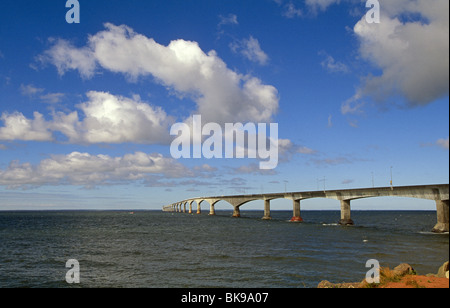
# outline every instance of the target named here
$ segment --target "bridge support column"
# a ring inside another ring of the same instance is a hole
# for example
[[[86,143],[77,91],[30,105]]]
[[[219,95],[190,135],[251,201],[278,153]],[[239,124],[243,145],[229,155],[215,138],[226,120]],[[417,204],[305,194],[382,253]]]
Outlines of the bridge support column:
[[[186,203],[184,203],[183,206],[183,213],[186,213]]]
[[[199,202],[197,202],[197,212],[195,213],[200,214],[201,214],[201,207]]]
[[[291,222],[303,222],[303,220],[301,216],[300,209],[300,200],[293,200],[293,216],[291,220]]]
[[[240,208],[237,206],[234,207],[233,216],[231,217],[239,218],[241,216],[240,213]]]
[[[215,214],[215,211],[214,204],[210,204],[210,211],[209,215],[212,216],[216,215]]]
[[[193,213],[192,206],[192,202],[189,202],[189,209],[188,213],[191,214]]]
[[[351,213],[350,200],[341,200],[341,218],[339,222],[340,225],[354,225],[354,223],[352,219],[351,218]]]
[[[261,219],[266,220],[270,220],[272,219],[270,213],[270,200],[264,200],[264,217]]]
[[[437,214],[437,223],[435,227],[433,228],[432,232],[438,233],[442,233],[449,232],[449,200],[436,200]]]

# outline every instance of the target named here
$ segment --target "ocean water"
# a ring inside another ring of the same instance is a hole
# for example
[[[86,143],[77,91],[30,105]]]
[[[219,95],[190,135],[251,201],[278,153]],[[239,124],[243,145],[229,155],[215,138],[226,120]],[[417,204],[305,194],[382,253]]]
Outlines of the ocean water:
[[[231,218],[231,211],[218,211],[216,216],[167,213],[156,211],[137,211],[133,213],[119,211],[0,212],[0,288],[30,287],[57,288],[75,287],[100,288],[312,288],[324,279],[333,282],[351,282],[363,280],[368,269],[364,267],[368,259],[377,259],[382,266],[394,267],[401,263],[410,263],[419,274],[435,273],[442,264],[449,259],[449,234],[434,234],[430,232],[436,222],[436,212],[380,212],[352,211],[352,217],[356,226],[344,227],[336,224],[340,216],[339,211],[302,211],[303,223],[290,223],[291,211],[272,212],[272,221],[260,220],[264,213],[242,210],[240,219]],[[66,282],[66,262],[70,259],[77,259],[80,267],[80,284],[70,284]]]

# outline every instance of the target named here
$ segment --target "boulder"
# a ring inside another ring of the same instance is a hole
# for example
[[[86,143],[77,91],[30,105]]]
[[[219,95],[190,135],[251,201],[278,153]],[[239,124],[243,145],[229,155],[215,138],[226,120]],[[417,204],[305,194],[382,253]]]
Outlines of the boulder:
[[[415,271],[409,264],[403,263],[393,269],[393,271],[392,271],[395,276],[401,276],[410,275],[415,273]]]
[[[446,277],[446,272],[450,271],[449,270],[449,263],[448,261],[444,263],[439,269],[438,274],[437,272],[437,277],[444,278]]]

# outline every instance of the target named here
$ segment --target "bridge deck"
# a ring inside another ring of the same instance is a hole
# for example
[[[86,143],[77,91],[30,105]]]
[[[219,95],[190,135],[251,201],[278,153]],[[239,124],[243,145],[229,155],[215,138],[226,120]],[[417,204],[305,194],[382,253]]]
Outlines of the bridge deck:
[[[429,185],[407,186],[350,189],[316,191],[273,193],[224,196],[204,197],[188,199],[163,207],[163,211],[176,212],[186,212],[186,205],[189,204],[189,213],[192,213],[192,203],[197,202],[197,213],[201,214],[201,202],[208,202],[210,205],[210,215],[215,215],[214,205],[220,201],[225,201],[231,204],[234,209],[233,217],[240,217],[240,207],[249,202],[257,200],[264,200],[264,215],[263,219],[270,219],[270,201],[276,199],[288,199],[293,200],[293,217],[292,221],[303,221],[300,215],[300,201],[315,198],[325,198],[339,200],[341,203],[341,218],[340,223],[344,225],[353,224],[350,214],[350,204],[351,200],[378,197],[405,197],[432,200],[436,201],[438,223],[433,230],[437,232],[449,232],[449,184],[440,184],[438,185]]]

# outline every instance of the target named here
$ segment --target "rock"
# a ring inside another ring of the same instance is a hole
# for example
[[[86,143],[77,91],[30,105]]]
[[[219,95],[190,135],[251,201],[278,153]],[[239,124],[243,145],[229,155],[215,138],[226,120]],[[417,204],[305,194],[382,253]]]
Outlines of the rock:
[[[393,274],[397,276],[402,276],[409,275],[415,273],[415,271],[409,264],[403,263],[393,269]]]
[[[437,277],[443,278],[446,277],[446,272],[450,271],[449,270],[449,263],[448,261],[444,263],[439,269],[438,274],[437,272]]]
[[[322,281],[318,284],[317,288],[333,288],[333,284],[330,282],[326,280],[323,281]]]

